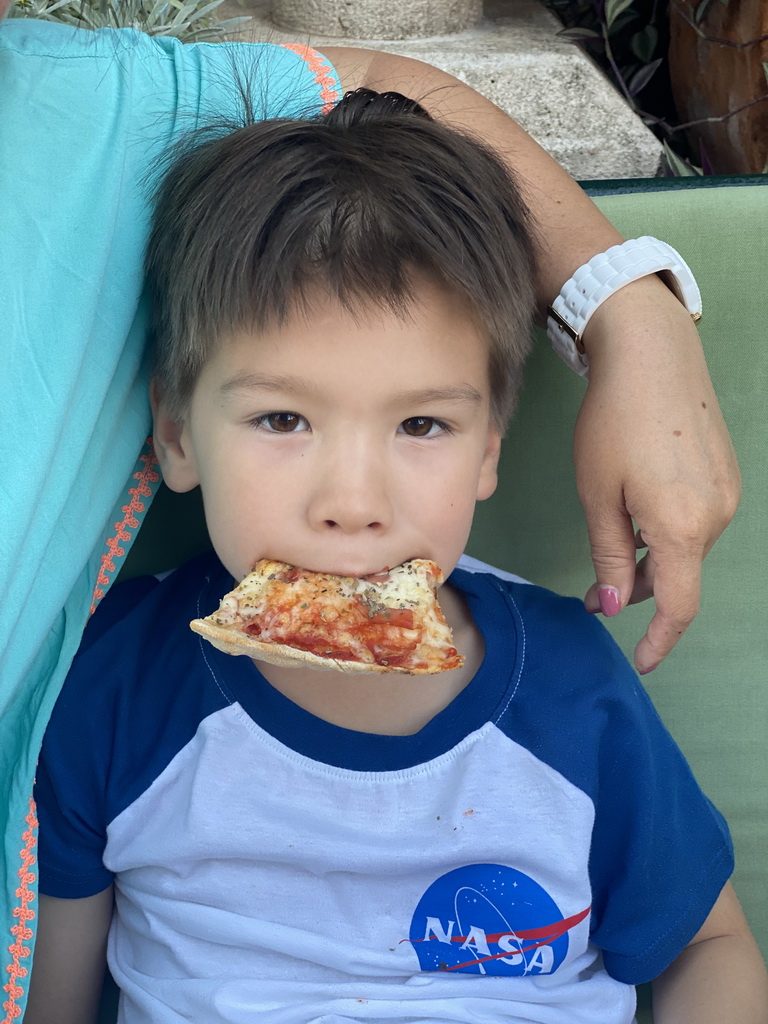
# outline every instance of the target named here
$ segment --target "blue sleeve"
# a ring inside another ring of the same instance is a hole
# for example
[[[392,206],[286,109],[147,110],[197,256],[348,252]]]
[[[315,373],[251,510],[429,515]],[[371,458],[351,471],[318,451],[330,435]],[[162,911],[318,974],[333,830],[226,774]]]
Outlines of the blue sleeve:
[[[116,725],[119,709],[116,681],[126,623],[129,631],[137,628],[135,612],[160,584],[153,577],[141,577],[114,587],[98,607],[86,627],[80,649],[48,723],[37,767],[34,791],[39,825],[38,859],[40,892],[62,898],[79,898],[94,895],[109,886],[114,878],[102,863],[109,817],[108,798],[109,776],[117,746]],[[105,674],[98,647],[104,646],[116,660],[111,672]],[[95,656],[87,655],[95,647]]]
[[[88,897],[99,893],[112,884],[113,874],[104,866],[102,858],[106,844],[106,824],[96,776],[97,760],[79,766],[76,779],[62,771],[69,763],[63,737],[72,731],[59,728],[55,720],[61,716],[55,708],[49,727],[38,764],[34,790],[39,825],[38,864],[40,893],[60,898],[75,899]],[[92,741],[92,737],[83,735],[82,742]],[[93,785],[85,784],[90,779]]]
[[[207,553],[159,581],[152,577],[138,578],[112,588],[94,613],[45,731],[34,791],[39,822],[38,860],[40,892],[62,898],[79,898],[95,894],[110,885],[113,876],[103,864],[110,823],[152,784],[196,732],[201,720],[230,702],[223,689],[214,684],[200,651],[200,640],[186,625],[196,615],[200,594],[222,593],[233,582],[212,553]]]
[[[524,622],[527,642],[526,671],[503,728],[590,797],[595,811],[588,868],[592,890],[591,939],[603,952],[604,964],[612,978],[637,985],[656,977],[673,961],[701,927],[733,869],[733,849],[726,822],[699,787],[683,755],[664,726],[637,676],[605,628],[575,600],[556,597],[536,587],[515,587],[514,594]]]
[[[627,664],[619,676],[619,697],[605,708],[609,715],[600,738],[596,811],[590,869],[593,887],[592,940],[602,949],[606,969],[615,979],[636,985],[658,976],[683,950],[703,924],[734,867],[732,843],[725,820],[700,789],[684,757],[661,722],[650,699]]]

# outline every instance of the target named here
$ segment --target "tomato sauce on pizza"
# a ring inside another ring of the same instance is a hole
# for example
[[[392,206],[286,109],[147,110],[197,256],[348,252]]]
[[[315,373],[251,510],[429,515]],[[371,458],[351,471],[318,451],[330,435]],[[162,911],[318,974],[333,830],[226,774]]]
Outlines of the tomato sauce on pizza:
[[[218,611],[203,619],[193,620],[190,627],[226,652],[284,665],[303,665],[347,671],[433,673],[460,667],[464,663],[453,644],[452,635],[437,601],[437,589],[443,579],[438,565],[426,559],[414,559],[390,570],[363,578],[312,572],[281,562],[262,560],[239,585],[222,599]]]

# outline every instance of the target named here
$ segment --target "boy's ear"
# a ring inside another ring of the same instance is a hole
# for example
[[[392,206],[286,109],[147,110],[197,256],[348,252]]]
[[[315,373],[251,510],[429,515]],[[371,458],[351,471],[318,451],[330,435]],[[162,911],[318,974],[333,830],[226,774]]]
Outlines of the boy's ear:
[[[161,468],[164,482],[171,490],[181,493],[192,490],[199,482],[193,448],[184,420],[173,419],[167,412],[167,406],[157,379],[153,378],[150,383],[150,401],[154,420],[153,436],[155,453]]]
[[[487,443],[479,478],[476,500],[485,500],[493,494],[497,486],[498,480],[498,466],[501,444],[501,433],[495,426],[489,426]]]

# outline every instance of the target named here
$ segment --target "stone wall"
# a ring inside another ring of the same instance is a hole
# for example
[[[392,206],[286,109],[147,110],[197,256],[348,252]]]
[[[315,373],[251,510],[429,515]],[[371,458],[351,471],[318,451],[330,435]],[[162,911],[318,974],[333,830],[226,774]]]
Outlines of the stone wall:
[[[560,24],[535,0],[484,0],[435,0],[248,0],[242,5],[229,0],[225,15],[251,13],[255,21],[244,37],[282,42],[343,45],[377,48],[427,61],[472,86],[511,115],[577,179],[648,177],[659,173],[661,145],[624,102],[604,76],[578,48],[556,37]]]

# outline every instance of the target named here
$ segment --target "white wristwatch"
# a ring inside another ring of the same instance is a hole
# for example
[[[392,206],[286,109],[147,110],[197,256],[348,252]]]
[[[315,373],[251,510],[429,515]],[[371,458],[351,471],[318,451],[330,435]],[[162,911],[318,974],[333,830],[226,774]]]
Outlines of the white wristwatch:
[[[701,294],[691,271],[684,259],[675,249],[666,243],[650,236],[643,236],[612,247],[594,257],[576,270],[547,311],[547,334],[555,351],[574,371],[587,378],[589,370],[582,339],[587,323],[600,304],[621,287],[650,274],[658,273],[687,309],[696,323],[701,319],[702,311]]]

